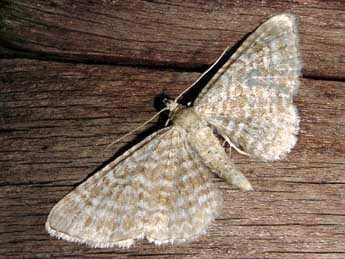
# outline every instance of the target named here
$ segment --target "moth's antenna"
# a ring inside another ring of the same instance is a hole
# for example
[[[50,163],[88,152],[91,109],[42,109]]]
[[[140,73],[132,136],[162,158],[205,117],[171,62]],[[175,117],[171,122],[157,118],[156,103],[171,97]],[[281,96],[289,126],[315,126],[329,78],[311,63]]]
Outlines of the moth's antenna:
[[[175,102],[176,102],[187,92],[199,82],[212,68],[216,66],[219,61],[223,58],[225,54],[229,51],[230,47],[227,47],[223,52],[219,58],[214,62],[212,66],[207,69],[195,82],[181,93],[175,98]]]
[[[144,127],[146,125],[153,120],[163,112],[169,109],[166,107],[157,113],[151,118],[142,124],[138,127],[126,134],[116,140],[108,145],[107,146],[104,150],[105,151],[113,145],[117,143],[130,135]]]

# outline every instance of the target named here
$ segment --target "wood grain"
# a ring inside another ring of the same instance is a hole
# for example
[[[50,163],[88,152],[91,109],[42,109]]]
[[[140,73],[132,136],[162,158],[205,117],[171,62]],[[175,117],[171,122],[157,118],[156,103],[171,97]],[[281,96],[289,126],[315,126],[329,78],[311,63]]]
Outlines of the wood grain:
[[[181,1],[133,1],[95,0],[82,1],[68,0],[2,0],[0,6],[0,39],[3,45],[21,52],[28,51],[31,57],[42,59],[55,59],[99,63],[104,63],[176,67],[197,71],[202,71],[211,64],[227,46],[233,46],[254,29],[264,19],[273,14],[284,12],[294,13],[298,17],[304,66],[304,75],[315,78],[345,79],[345,0],[323,1],[319,0],[295,1]]]
[[[301,115],[301,129],[298,143],[286,161],[266,163],[249,159],[233,152],[233,157],[254,186],[255,192],[243,193],[226,184],[220,179],[214,179],[224,196],[224,210],[206,235],[193,243],[181,245],[157,247],[142,240],[132,249],[94,249],[50,238],[44,230],[44,224],[49,211],[55,203],[96,170],[115,154],[121,152],[128,142],[137,141],[155,129],[151,123],[145,133],[114,146],[111,150],[104,151],[105,146],[118,137],[136,127],[154,114],[154,98],[163,93],[174,97],[198,77],[199,73],[186,71],[92,64],[81,64],[23,59],[1,59],[0,64],[0,172],[0,258],[44,258],[48,257],[65,258],[196,258],[345,258],[345,220],[345,161],[344,157],[345,143],[344,82],[304,79],[295,100]]]

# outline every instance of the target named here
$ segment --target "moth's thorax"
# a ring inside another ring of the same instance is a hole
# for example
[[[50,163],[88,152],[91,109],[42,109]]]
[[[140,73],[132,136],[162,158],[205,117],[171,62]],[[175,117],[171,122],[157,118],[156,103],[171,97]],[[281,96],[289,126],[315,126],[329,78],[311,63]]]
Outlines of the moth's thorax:
[[[165,103],[166,107],[169,111],[169,121],[174,122],[177,116],[180,116],[181,112],[183,112],[187,107],[181,104],[180,104],[175,100],[165,99],[163,102]]]
[[[172,124],[175,125],[179,126],[186,129],[194,128],[198,128],[199,127],[203,124],[198,115],[197,115],[192,107],[184,107],[183,105],[183,108],[176,112],[172,118]]]

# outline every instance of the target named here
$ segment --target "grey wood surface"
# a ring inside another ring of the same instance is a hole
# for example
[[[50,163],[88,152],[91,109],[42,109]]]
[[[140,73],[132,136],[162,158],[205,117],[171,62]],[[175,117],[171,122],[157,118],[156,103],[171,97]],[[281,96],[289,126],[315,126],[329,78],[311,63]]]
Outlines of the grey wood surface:
[[[253,258],[345,258],[345,109],[344,55],[345,45],[345,1],[306,1],[302,2],[270,1],[219,1],[213,3],[200,1],[51,1],[3,1],[0,5],[0,144],[0,258]],[[295,101],[301,115],[301,128],[298,142],[287,160],[269,163],[257,161],[232,152],[232,156],[256,189],[252,193],[244,193],[215,178],[216,185],[222,190],[225,201],[221,215],[210,228],[207,234],[192,243],[157,247],[144,240],[129,249],[96,249],[51,238],[44,230],[44,224],[49,211],[56,202],[108,161],[159,127],[161,123],[150,123],[143,132],[138,133],[105,151],[107,145],[154,115],[159,106],[155,101],[162,92],[173,97],[190,85],[217,57],[227,45],[233,46],[268,16],[282,11],[294,12],[299,20],[304,68],[301,85]]]
[[[345,21],[345,1],[181,1],[159,1],[67,0],[62,1],[52,0],[2,0],[0,33],[3,45],[23,51],[29,51],[32,56],[38,58],[69,60],[80,62],[123,64],[178,67],[184,69],[196,69],[203,70],[210,65],[227,46],[233,46],[269,16],[283,12],[295,13],[298,17],[305,76],[340,78],[344,79],[345,65],[345,37],[344,33]]]

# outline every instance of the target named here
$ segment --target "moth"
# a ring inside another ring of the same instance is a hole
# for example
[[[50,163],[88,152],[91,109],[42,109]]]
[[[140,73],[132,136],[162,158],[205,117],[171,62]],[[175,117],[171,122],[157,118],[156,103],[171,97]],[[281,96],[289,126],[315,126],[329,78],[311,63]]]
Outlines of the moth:
[[[245,176],[239,171],[214,134],[214,129],[232,146],[244,151],[252,157],[267,161],[282,159],[295,146],[299,125],[299,119],[296,108],[293,103],[293,97],[298,87],[301,68],[295,17],[289,14],[279,14],[267,20],[253,32],[213,76],[205,86],[195,100],[193,105],[184,106],[178,102],[178,98],[166,101],[166,108],[169,112],[171,125],[159,130],[131,148],[77,187],[54,206],[49,215],[46,224],[46,229],[52,236],[97,247],[130,247],[138,239],[146,238],[156,244],[176,243],[190,241],[205,233],[208,225],[216,218],[222,198],[210,180],[211,173],[215,173],[228,182],[243,190],[252,190],[252,186]]]

